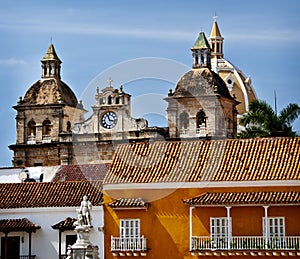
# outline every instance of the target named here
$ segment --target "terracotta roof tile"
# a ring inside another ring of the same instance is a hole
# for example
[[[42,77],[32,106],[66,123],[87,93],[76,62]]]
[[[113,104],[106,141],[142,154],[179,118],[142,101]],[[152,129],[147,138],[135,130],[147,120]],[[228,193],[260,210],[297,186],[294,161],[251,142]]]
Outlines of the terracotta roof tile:
[[[145,202],[142,198],[120,198],[108,204],[111,208],[147,208],[150,204]]]
[[[115,183],[141,183],[174,182],[224,181],[292,180],[300,180],[300,137],[293,138],[266,138],[244,139],[210,140],[157,142],[120,145],[117,148],[111,167],[104,180],[104,184]]]
[[[104,164],[95,164],[73,165],[65,165],[61,166],[60,170],[57,172],[52,181],[56,182],[69,181],[88,181],[99,180],[103,180],[105,176],[109,169],[110,164],[106,163],[102,163]]]
[[[52,226],[53,229],[58,229],[62,231],[69,230],[73,230],[75,229],[74,222],[78,219],[74,218],[67,217],[67,218],[62,221],[58,222],[57,224],[53,225]]]
[[[39,225],[34,224],[27,219],[25,218],[21,218],[23,219],[6,219],[0,220],[0,232],[9,233],[7,232],[16,231],[22,231],[35,232],[35,230],[41,228]]]
[[[300,192],[293,191],[285,192],[276,192],[272,191],[270,192],[212,192],[214,193],[207,192],[198,196],[194,197],[190,199],[184,200],[184,203],[193,206],[199,206],[220,205],[236,205],[259,204],[261,205],[266,204],[300,204]]]
[[[103,201],[102,186],[101,181],[92,181],[90,182],[84,181],[82,182],[41,182],[19,183],[10,183],[0,184],[0,209],[17,208],[51,207],[68,207],[79,206],[84,195],[87,195],[93,206],[97,206],[101,205]]]

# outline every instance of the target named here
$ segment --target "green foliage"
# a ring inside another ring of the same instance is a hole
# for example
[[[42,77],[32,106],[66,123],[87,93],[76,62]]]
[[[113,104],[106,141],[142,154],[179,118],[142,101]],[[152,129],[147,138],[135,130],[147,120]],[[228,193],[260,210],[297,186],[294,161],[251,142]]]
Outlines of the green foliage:
[[[249,104],[249,112],[245,115],[244,115],[240,121],[241,125],[245,126],[245,130],[243,130],[237,134],[237,138],[243,138],[266,137],[271,136],[269,137],[289,136],[291,137],[297,135],[292,129],[292,123],[297,119],[300,114],[300,107],[296,104],[290,104],[286,107],[277,115],[276,113],[270,105],[264,101],[260,100],[255,100]]]

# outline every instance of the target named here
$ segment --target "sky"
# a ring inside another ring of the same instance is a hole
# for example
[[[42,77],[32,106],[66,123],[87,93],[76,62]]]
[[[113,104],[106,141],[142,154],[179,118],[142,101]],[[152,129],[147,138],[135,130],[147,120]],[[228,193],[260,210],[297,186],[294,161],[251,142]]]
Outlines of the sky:
[[[13,154],[7,147],[16,141],[15,111],[12,107],[16,105],[19,95],[23,97],[30,86],[41,78],[41,61],[52,41],[62,64],[61,79],[72,88],[78,99],[82,99],[86,110],[94,103],[93,95],[97,86],[101,89],[106,86],[106,82],[97,79],[111,76],[113,80],[112,85],[118,88],[122,83],[126,92],[130,93],[135,101],[132,106],[132,115],[148,115],[138,105],[146,106],[145,100],[153,98],[161,99],[168,94],[168,88],[174,88],[177,79],[165,78],[125,81],[117,75],[122,73],[120,64],[132,64],[125,73],[132,69],[143,69],[136,60],[160,59],[170,63],[170,68],[175,76],[179,73],[173,66],[177,61],[183,70],[192,66],[191,49],[198,35],[202,30],[209,37],[213,21],[213,16],[218,15],[217,21],[224,40],[224,57],[241,70],[247,76],[251,77],[253,86],[258,98],[266,101],[274,107],[274,92],[276,92],[277,107],[279,111],[290,103],[300,103],[299,79],[300,69],[299,63],[300,57],[300,0],[254,0],[250,1],[230,0],[201,1],[197,0],[175,1],[164,0],[140,1],[133,0],[123,1],[119,0],[103,1],[98,0],[82,1],[20,1],[14,0],[6,1],[0,0],[0,115],[1,122],[0,147],[0,167],[10,167]],[[294,130],[300,132],[300,118],[294,124]],[[148,113],[157,106],[150,102]],[[164,123],[159,121],[161,116],[157,116],[158,123]],[[84,100],[87,95],[91,100]],[[154,117],[159,112],[153,112]],[[161,70],[156,66],[156,71]]]

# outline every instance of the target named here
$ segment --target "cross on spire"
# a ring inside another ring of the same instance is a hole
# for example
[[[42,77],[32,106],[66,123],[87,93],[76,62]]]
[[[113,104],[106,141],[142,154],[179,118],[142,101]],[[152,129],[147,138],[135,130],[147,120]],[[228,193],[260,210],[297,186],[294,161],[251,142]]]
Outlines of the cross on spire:
[[[107,82],[110,88],[112,85],[111,84],[113,81],[110,76],[107,80]]]
[[[218,17],[216,13],[216,11],[214,17],[213,15],[214,22],[216,22]]]

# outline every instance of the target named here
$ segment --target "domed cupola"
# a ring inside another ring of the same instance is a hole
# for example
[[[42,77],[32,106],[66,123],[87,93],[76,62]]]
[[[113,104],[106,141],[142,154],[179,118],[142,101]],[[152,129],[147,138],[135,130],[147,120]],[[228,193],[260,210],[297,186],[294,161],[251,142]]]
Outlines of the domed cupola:
[[[204,32],[200,32],[200,33],[194,45],[191,49],[191,50],[193,53],[194,62],[193,64],[193,68],[201,68],[206,67],[210,69],[211,67],[211,51],[209,43],[206,37],[205,36]]]
[[[47,52],[41,61],[42,65],[42,78],[51,78],[55,77],[60,79],[60,73],[61,61],[57,55],[54,47],[53,44],[50,44],[50,45]]]
[[[57,55],[53,43],[49,47],[47,52],[41,61],[42,65],[42,76],[40,80],[35,83],[29,88],[20,104],[27,105],[39,105],[56,104],[63,103],[70,106],[75,107],[78,105],[77,99],[70,87],[61,80],[60,71],[61,65],[61,61]]]

